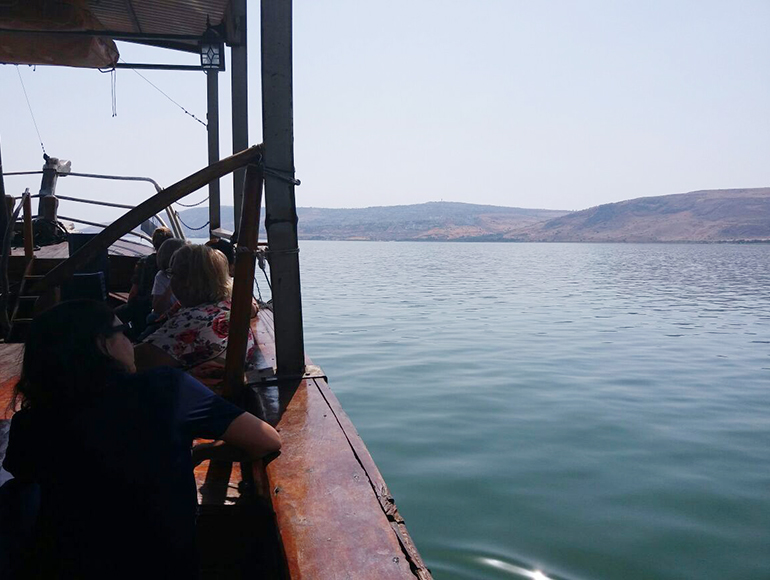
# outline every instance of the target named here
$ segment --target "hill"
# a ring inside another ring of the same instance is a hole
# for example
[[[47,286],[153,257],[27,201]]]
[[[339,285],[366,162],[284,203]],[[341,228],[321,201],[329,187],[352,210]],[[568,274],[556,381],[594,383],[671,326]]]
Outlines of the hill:
[[[770,188],[713,190],[635,199],[602,205],[577,212],[515,208],[450,202],[431,202],[422,204],[346,209],[298,208],[300,239],[402,241],[411,240],[444,241],[615,242],[693,242],[770,241]],[[208,218],[208,208],[196,208],[180,212],[181,220],[193,227],[200,227]],[[232,207],[222,207],[223,227],[232,229]],[[188,236],[195,236],[196,232],[188,231]]]
[[[501,237],[506,240],[516,241],[585,242],[715,242],[738,241],[770,241],[770,188],[713,190],[635,199],[603,205],[572,213],[531,226],[513,229]]]
[[[299,227],[299,239],[326,240],[375,240],[379,241],[434,240],[441,241],[483,238],[492,235],[501,236],[515,228],[520,228],[564,215],[566,211],[529,209],[447,202],[431,202],[422,204],[344,209],[298,208]],[[191,227],[199,227],[208,221],[208,208],[200,207],[180,212],[181,220]],[[224,206],[222,210],[222,226],[228,230],[233,228],[232,207]],[[195,232],[188,230],[187,235],[194,236]],[[260,234],[264,240],[264,230]]]

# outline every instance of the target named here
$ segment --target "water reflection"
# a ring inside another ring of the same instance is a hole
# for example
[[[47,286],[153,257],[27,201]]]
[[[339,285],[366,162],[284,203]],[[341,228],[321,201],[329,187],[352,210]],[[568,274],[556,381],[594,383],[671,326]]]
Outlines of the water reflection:
[[[520,577],[527,578],[534,580],[557,580],[554,578],[548,576],[541,571],[537,570],[528,570],[519,566],[493,558],[485,557],[481,557],[477,560],[483,565],[495,568],[499,570],[505,571]]]

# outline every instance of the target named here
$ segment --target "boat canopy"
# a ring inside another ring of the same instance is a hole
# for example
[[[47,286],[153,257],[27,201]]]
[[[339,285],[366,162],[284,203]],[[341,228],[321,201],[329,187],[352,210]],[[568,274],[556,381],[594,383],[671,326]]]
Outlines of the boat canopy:
[[[231,45],[237,45],[239,37],[230,15],[231,0],[27,0],[0,4],[0,63],[9,64],[52,65],[95,68],[112,68],[120,56],[114,40],[121,40],[196,53],[200,42],[209,26],[218,27],[224,40]]]

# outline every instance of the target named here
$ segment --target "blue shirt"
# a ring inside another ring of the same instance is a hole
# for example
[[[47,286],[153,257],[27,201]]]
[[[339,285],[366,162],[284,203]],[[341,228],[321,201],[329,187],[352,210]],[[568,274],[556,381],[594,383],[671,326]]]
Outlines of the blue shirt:
[[[194,548],[196,493],[191,454],[192,438],[219,438],[242,410],[221,398],[183,371],[162,367],[144,373],[117,375],[100,396],[66,410],[22,410],[13,417],[4,467],[16,477],[37,482],[42,490],[36,550],[46,565],[62,577],[113,578],[147,574],[149,570],[166,577],[182,578],[196,576],[197,558]]]

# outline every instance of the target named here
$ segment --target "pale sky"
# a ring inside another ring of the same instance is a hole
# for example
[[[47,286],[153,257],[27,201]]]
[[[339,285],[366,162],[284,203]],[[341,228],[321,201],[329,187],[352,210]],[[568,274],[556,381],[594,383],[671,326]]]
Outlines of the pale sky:
[[[770,1],[515,1],[395,0],[388,2],[294,0],[295,165],[302,184],[296,191],[299,206],[348,207],[406,204],[440,200],[522,207],[573,210],[626,199],[706,189],[770,186]],[[111,115],[111,75],[91,70],[19,67],[48,154],[72,160],[73,171],[152,176],[165,187],[207,164],[205,129],[128,69],[116,73],[117,117]],[[42,166],[41,150],[15,66],[0,66],[0,133],[4,170],[35,170]],[[194,115],[205,120],[205,78],[202,72],[141,72]],[[149,186],[86,182],[69,178],[60,181],[59,193],[135,204],[153,193]],[[250,3],[250,141],[260,142],[258,3]],[[196,58],[121,43],[121,55],[126,62],[195,62]],[[229,71],[220,77],[222,156],[230,154]],[[61,213],[110,219],[116,215],[85,206],[62,205]],[[39,189],[39,177],[6,179],[10,193]],[[224,203],[231,203],[231,181],[226,180]],[[196,192],[187,201],[199,201],[205,194]]]

